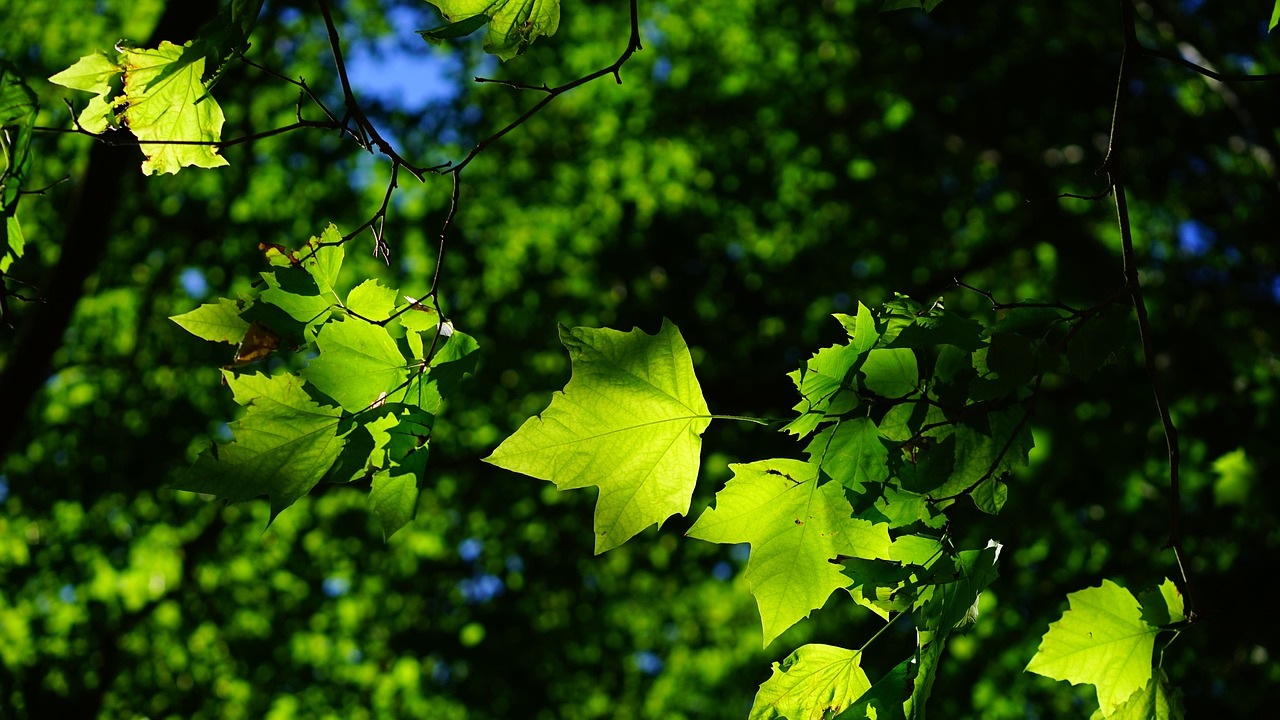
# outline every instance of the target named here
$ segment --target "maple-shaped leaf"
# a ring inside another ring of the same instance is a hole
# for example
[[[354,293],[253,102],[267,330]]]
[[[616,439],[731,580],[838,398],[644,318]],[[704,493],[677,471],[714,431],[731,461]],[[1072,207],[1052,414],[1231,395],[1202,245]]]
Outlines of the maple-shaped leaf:
[[[143,174],[177,173],[184,165],[211,168],[229,164],[213,144],[220,140],[224,116],[218,104],[208,93],[202,79],[206,59],[189,43],[181,47],[165,40],[155,49],[121,48],[121,63],[124,67],[124,97],[126,104],[123,116],[129,128],[139,140],[146,159],[142,165]],[[171,141],[209,144],[175,144]]]
[[[267,376],[262,374],[237,375],[225,370],[224,375],[237,403],[248,408],[245,416],[229,425],[236,439],[228,444],[216,445],[201,456],[187,474],[173,487],[177,489],[211,494],[233,502],[267,494],[270,498],[272,518],[310,490],[325,474],[341,453],[344,443],[338,434],[339,409],[316,404],[306,392],[302,380],[292,375]]]
[[[677,328],[666,319],[654,337],[635,329],[629,332],[601,329],[560,327],[560,336],[571,357],[572,375],[563,392],[555,394],[549,407],[540,416],[529,419],[485,460],[495,465],[554,483],[562,490],[595,486],[600,488],[595,514],[596,554],[617,546],[644,529],[673,515],[687,513],[698,472],[702,433],[711,419],[694,372],[688,349]]]
[[[475,18],[481,15],[488,19],[488,31],[484,43],[484,51],[497,55],[504,61],[523,53],[537,37],[554,35],[558,28],[560,9],[560,0],[427,0],[437,6],[450,25],[432,30],[417,31],[427,40],[438,40],[470,34],[486,23]]]
[[[240,316],[241,309],[236,302],[228,299],[218,299],[217,303],[204,304],[192,311],[168,318],[189,332],[205,340],[235,344],[243,340],[250,324]]]
[[[1069,607],[1060,620],[1050,625],[1036,654],[1026,668],[1027,671],[1076,684],[1085,683],[1095,685],[1101,710],[1106,716],[1152,679],[1152,654],[1157,628],[1144,621],[1137,599],[1126,589],[1104,579],[1101,586],[1072,593],[1067,596]]]
[[[810,644],[798,648],[781,663],[774,662],[771,677],[761,685],[755,697],[748,720],[772,720],[783,718],[790,720],[822,720],[842,711],[871,688],[871,683],[860,666],[861,652],[822,644]]]
[[[730,466],[735,475],[717,495],[715,508],[708,508],[688,532],[688,536],[719,543],[750,543],[751,549],[745,576],[757,601],[762,620],[765,645],[826,601],[831,592],[850,583],[839,566],[830,562],[837,557],[886,558],[890,541],[887,526],[852,517],[852,509],[840,484],[831,481],[819,487],[817,464],[792,459],[774,459]]]
[[[407,361],[385,327],[352,318],[341,322],[328,322],[322,326],[315,341],[320,353],[300,374],[317,389],[337,401],[342,408],[354,413],[363,411],[376,401],[402,386],[408,377]]]

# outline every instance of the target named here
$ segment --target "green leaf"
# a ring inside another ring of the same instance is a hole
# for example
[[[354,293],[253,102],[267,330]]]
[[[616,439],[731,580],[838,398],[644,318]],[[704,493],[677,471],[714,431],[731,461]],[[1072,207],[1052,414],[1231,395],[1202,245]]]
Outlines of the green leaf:
[[[23,256],[25,245],[25,239],[16,214],[10,214],[5,219],[7,247],[4,253],[0,257],[0,273],[7,272],[13,261]]]
[[[312,277],[318,289],[327,304],[338,304],[340,300],[335,288],[345,254],[340,233],[335,225],[331,223],[325,228],[320,237],[311,237],[300,254],[302,258],[301,265]]]
[[[410,453],[402,460],[374,474],[369,497],[370,508],[378,518],[384,532],[384,539],[388,539],[415,518],[420,485],[428,458],[428,450],[425,446]]]
[[[904,712],[904,704],[911,695],[911,689],[915,683],[919,667],[913,655],[900,663],[892,670],[878,681],[849,708],[837,716],[836,720],[862,720],[866,718],[875,718],[875,720],[906,720]]]
[[[979,594],[999,576],[996,567],[1001,549],[1001,544],[990,540],[987,547],[980,550],[962,551],[956,555],[955,565],[957,576],[949,581],[937,582],[929,602],[920,611],[921,618],[917,623],[918,627],[944,636],[955,628],[976,620],[976,606]]]
[[[16,66],[5,60],[0,60],[0,127],[20,124],[36,112],[38,106],[35,94],[23,79]]]
[[[379,470],[374,476],[369,497],[370,508],[378,518],[383,529],[384,539],[388,538],[413,519],[416,513],[418,494],[418,479],[412,472],[399,472],[401,468]]]
[[[228,444],[216,445],[200,456],[194,466],[174,487],[178,489],[211,494],[233,502],[267,494],[270,498],[272,518],[305,494],[323,477],[342,451],[344,442],[337,433],[340,410],[315,403],[305,391],[303,380],[291,375],[267,376],[259,374],[237,376],[229,371],[223,372],[237,403],[249,409],[244,417],[230,424],[235,440]]]
[[[904,705],[904,714],[910,718],[924,718],[925,706],[929,698],[945,646],[945,636],[939,636],[927,631],[917,631],[918,647],[916,655],[918,666],[917,675],[911,687],[911,696]]]
[[[858,354],[862,354],[873,348],[880,337],[879,332],[876,327],[875,320],[870,310],[859,301],[856,318],[840,314],[833,315],[845,328],[852,341],[852,345]]]
[[[305,275],[292,268],[280,268],[272,272],[259,273],[268,287],[258,295],[262,301],[278,308],[290,317],[308,326],[317,325],[326,321],[330,315],[331,301],[317,294],[317,290],[313,282]]]
[[[1103,580],[1101,587],[1087,589],[1067,595],[1069,608],[1058,622],[1052,623],[1026,670],[1055,679],[1095,685],[1103,714],[1108,714],[1149,682],[1152,676],[1152,654],[1157,628],[1143,620],[1138,602],[1129,591],[1108,580]]]
[[[1184,601],[1181,593],[1173,581],[1166,578],[1163,583],[1156,588],[1140,594],[1139,598],[1141,603],[1143,620],[1149,624],[1157,627],[1166,626],[1186,621]]]
[[[348,295],[345,307],[350,311],[370,320],[380,321],[389,317],[394,307],[397,291],[382,285],[375,279],[370,278],[353,289]]]
[[[858,399],[847,379],[861,358],[856,348],[849,345],[837,345],[820,350],[808,361],[804,369],[789,374],[803,398],[793,409],[801,413],[800,417],[785,426],[783,430],[801,436],[809,434],[830,414],[842,414],[858,406]]]
[[[104,51],[99,51],[82,57],[70,67],[48,78],[50,82],[70,88],[89,92],[101,96],[111,93],[111,81],[123,72],[125,68],[113,61]]]
[[[190,312],[170,317],[171,320],[190,333],[205,340],[235,344],[243,340],[250,324],[240,316],[241,309],[235,301],[227,299],[218,299],[217,303],[204,304]]]
[[[675,514],[687,514],[698,469],[702,434],[711,418],[695,376],[689,351],[677,328],[667,319],[658,333],[652,337],[636,329],[626,333],[605,329],[560,327],[561,340],[570,352],[572,379],[539,417],[529,419],[485,460],[497,466],[553,482],[562,490],[592,486],[600,487],[595,516],[596,553],[616,547],[645,528]]]
[[[882,397],[889,398],[902,398],[918,390],[919,383],[919,374],[915,354],[911,349],[900,348],[871,350],[860,368],[865,377],[862,384],[867,389]]]
[[[771,677],[760,686],[749,715],[749,720],[771,720],[782,718],[789,720],[822,720],[842,711],[871,688],[871,683],[860,666],[861,652],[820,644],[810,644],[798,648],[781,663],[774,662]]]
[[[1280,0],[1277,1],[1274,7],[1268,27],[1269,32],[1275,29],[1275,28],[1280,22]]]
[[[837,482],[852,490],[861,490],[869,483],[886,481],[889,477],[887,462],[888,450],[881,441],[878,429],[873,421],[865,417],[843,421],[825,429],[814,437],[805,450],[813,464],[821,463],[821,468]]]
[[[985,346],[983,325],[973,320],[963,317],[936,306],[923,314],[895,315],[892,324],[896,334],[891,337],[886,333],[887,342],[882,346],[890,348],[929,348],[939,346],[954,346],[971,352]]]
[[[70,88],[89,92],[94,94],[77,118],[77,123],[88,132],[99,133],[117,125],[116,109],[123,100],[108,97],[118,90],[118,82],[125,69],[120,64],[112,60],[106,53],[99,51],[83,57],[72,66],[48,78],[51,82]]]
[[[427,0],[439,8],[442,14],[452,25],[430,31],[418,31],[426,38],[434,33],[435,38],[450,37],[449,33],[468,34],[478,28],[466,29],[476,16],[488,16],[488,31],[484,43],[485,52],[498,55],[504,61],[523,53],[538,36],[553,36],[558,28],[560,0]]]
[[[208,95],[202,79],[206,59],[191,47],[191,42],[181,47],[165,40],[155,49],[122,48],[122,61],[124,65],[124,98],[127,103],[123,115],[130,129],[139,140],[146,159],[141,166],[144,174],[175,173],[185,166],[212,168],[229,164],[212,144],[173,144],[169,141],[188,143],[217,143],[220,139],[224,116],[216,101]]]
[[[337,401],[342,408],[353,413],[362,411],[400,387],[408,377],[407,364],[395,341],[383,327],[355,319],[339,322],[329,322],[322,326],[316,340],[319,354],[300,374],[318,390]]]
[[[889,546],[888,526],[854,518],[842,486],[831,481],[819,487],[817,465],[797,460],[776,459],[729,466],[735,475],[717,495],[714,508],[708,508],[688,532],[688,536],[718,543],[750,543],[751,549],[745,576],[755,596],[762,619],[765,645],[826,601],[831,592],[849,583],[833,560],[837,557],[886,558]]]

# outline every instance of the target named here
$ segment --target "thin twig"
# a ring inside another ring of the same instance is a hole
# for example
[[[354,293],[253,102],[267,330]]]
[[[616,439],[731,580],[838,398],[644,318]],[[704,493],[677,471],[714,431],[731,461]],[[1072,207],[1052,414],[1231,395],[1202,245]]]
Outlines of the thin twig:
[[[1195,63],[1175,53],[1163,50],[1147,48],[1137,44],[1134,49],[1138,54],[1149,57],[1165,59],[1192,70],[1201,75],[1222,83],[1259,82],[1271,82],[1280,81],[1280,73],[1254,74],[1242,74],[1220,73]]]
[[[1120,0],[1124,43],[1118,75],[1116,100],[1113,113],[1111,139],[1106,159],[1099,171],[1105,171],[1112,186],[1116,204],[1117,220],[1121,235],[1125,285],[1135,309],[1143,351],[1145,368],[1159,414],[1168,451],[1169,505],[1169,534],[1165,547],[1172,549],[1183,579],[1188,619],[1195,617],[1193,585],[1183,560],[1180,525],[1180,454],[1177,430],[1172,420],[1164,390],[1157,371],[1154,346],[1147,309],[1144,301],[1122,173],[1119,164],[1120,129],[1124,104],[1128,94],[1128,79],[1132,54],[1144,52],[1138,41],[1132,0]]]

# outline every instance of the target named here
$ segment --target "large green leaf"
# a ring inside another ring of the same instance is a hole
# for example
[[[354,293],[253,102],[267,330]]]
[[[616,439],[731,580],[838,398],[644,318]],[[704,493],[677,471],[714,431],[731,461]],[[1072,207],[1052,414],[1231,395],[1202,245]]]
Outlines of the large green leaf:
[[[788,459],[772,459],[744,465],[730,465],[735,475],[717,495],[715,508],[708,508],[689,531],[688,536],[719,543],[750,543],[751,551],[745,575],[758,604],[762,620],[765,645],[826,601],[831,592],[850,583],[833,561],[838,556],[865,558],[886,558],[890,541],[887,526],[852,517],[852,509],[839,482],[819,485],[817,464]]]
[[[485,51],[497,55],[504,61],[524,52],[538,36],[552,36],[558,28],[560,0],[427,0],[438,7],[450,26],[419,32],[426,38],[435,40],[467,34],[479,28],[483,23],[472,19],[478,16],[486,16],[489,20],[484,46]]]
[[[240,375],[223,371],[236,403],[249,408],[244,417],[229,426],[236,437],[232,443],[215,446],[201,455],[189,472],[174,486],[178,489],[212,494],[230,501],[244,500],[265,494],[270,496],[272,518],[310,490],[336,461],[344,446],[338,432],[339,409],[317,404],[307,394],[300,379],[291,375],[268,376],[260,374]]]
[[[1108,714],[1151,680],[1154,639],[1158,629],[1143,620],[1138,602],[1130,592],[1109,580],[1103,580],[1101,587],[1087,589],[1067,595],[1069,608],[1058,622],[1052,623],[1043,638],[1039,649],[1027,667],[1027,671],[1075,684],[1086,683],[1095,685],[1102,712]]]
[[[316,339],[319,354],[300,374],[317,389],[337,401],[343,409],[355,413],[364,410],[404,384],[408,376],[407,362],[386,328],[357,319],[352,318],[341,322],[329,322],[323,325]]]
[[[127,104],[123,114],[129,128],[139,140],[146,159],[141,166],[144,174],[175,173],[185,166],[212,168],[229,164],[212,144],[174,144],[166,141],[179,141],[183,143],[213,143],[220,140],[224,116],[216,101],[208,95],[202,79],[206,59],[189,44],[179,46],[164,40],[156,49],[123,48],[121,54],[124,67],[124,98]]]
[[[607,329],[560,328],[561,339],[569,352],[573,369],[570,381],[539,417],[530,418],[485,460],[497,466],[553,482],[562,490],[592,486],[600,487],[595,516],[596,553],[616,547],[645,528],[675,514],[687,513],[698,470],[702,433],[711,420],[696,377],[687,347],[676,326],[665,320],[659,332],[652,337],[636,329],[626,333]]]
[[[755,697],[748,720],[772,720],[783,718],[790,720],[822,720],[842,711],[871,688],[871,683],[860,666],[861,652],[820,644],[810,644],[798,648],[781,663],[774,663],[771,677],[761,685]]]

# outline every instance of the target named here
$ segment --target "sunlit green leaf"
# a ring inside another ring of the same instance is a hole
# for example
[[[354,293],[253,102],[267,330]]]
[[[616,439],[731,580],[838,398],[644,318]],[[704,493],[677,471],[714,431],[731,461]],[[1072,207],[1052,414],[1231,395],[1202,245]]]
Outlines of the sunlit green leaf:
[[[701,434],[710,420],[685,342],[674,325],[665,320],[658,334],[650,337],[637,329],[627,333],[606,329],[560,327],[561,340],[569,351],[572,365],[571,380],[540,416],[529,419],[485,460],[494,465],[553,482],[562,490],[598,485],[600,489],[595,515],[596,553],[618,546],[643,529],[674,514],[687,513],[700,460]]]
[[[780,663],[774,662],[772,676],[759,687],[748,720],[823,720],[841,711],[871,688],[871,683],[860,666],[861,653],[828,645],[810,644],[798,648]]]
[[[70,67],[48,78],[50,82],[70,88],[89,92],[101,96],[111,93],[111,81],[123,72],[124,68],[103,51],[97,51],[81,58]]]
[[[1026,670],[1074,684],[1087,683],[1095,686],[1103,713],[1108,714],[1149,682],[1152,676],[1152,654],[1157,628],[1144,621],[1137,601],[1129,591],[1108,580],[1103,580],[1101,587],[1085,589],[1068,595],[1069,608],[1058,622],[1052,623]]]
[[[203,304],[198,308],[187,313],[170,317],[171,320],[192,334],[205,340],[235,344],[243,340],[250,324],[240,316],[241,309],[235,301],[219,298],[216,303]]]
[[[823,605],[831,592],[848,584],[838,565],[831,563],[837,557],[886,558],[889,546],[888,525],[852,518],[852,509],[839,483],[829,482],[819,487],[817,465],[797,460],[775,459],[743,465],[730,465],[735,475],[716,496],[715,508],[708,508],[689,531],[688,536],[718,543],[750,543],[751,551],[745,576],[759,605],[766,645],[796,622]]]
[[[300,374],[317,389],[337,401],[342,408],[351,412],[360,412],[402,386],[408,376],[406,360],[385,328],[355,318],[340,322],[329,322],[322,326],[316,340],[319,354]]]
[[[185,166],[212,168],[229,164],[213,144],[220,140],[224,116],[216,101],[208,95],[202,79],[206,60],[187,45],[179,46],[164,40],[156,49],[121,48],[124,69],[124,96],[127,103],[123,115],[130,129],[139,140],[146,159],[142,166],[144,174],[175,173]],[[175,144],[165,141],[176,141],[189,144]]]

